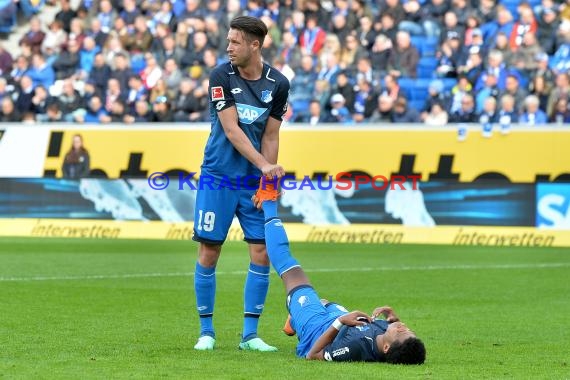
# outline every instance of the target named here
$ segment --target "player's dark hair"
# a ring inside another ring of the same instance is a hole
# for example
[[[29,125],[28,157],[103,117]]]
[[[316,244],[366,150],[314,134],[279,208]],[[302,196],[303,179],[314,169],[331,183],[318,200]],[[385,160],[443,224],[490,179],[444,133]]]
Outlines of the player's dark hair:
[[[423,364],[425,360],[426,354],[425,346],[421,340],[415,337],[411,337],[401,342],[396,341],[391,344],[390,347],[386,353],[386,362],[393,364]]]
[[[264,42],[265,36],[267,35],[268,31],[267,27],[264,22],[254,17],[248,16],[238,16],[232,20],[230,24],[230,28],[242,31],[245,39],[249,42],[256,40],[258,40],[260,44],[260,47],[262,47]]]

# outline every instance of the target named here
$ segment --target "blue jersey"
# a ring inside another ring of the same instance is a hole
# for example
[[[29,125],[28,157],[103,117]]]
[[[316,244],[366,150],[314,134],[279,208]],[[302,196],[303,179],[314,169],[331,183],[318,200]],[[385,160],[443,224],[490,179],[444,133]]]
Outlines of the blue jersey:
[[[238,183],[237,176],[243,177],[248,176],[260,178],[261,171],[238,152],[226,136],[218,116],[219,112],[235,105],[238,116],[238,124],[257,151],[261,153],[261,142],[268,118],[271,117],[280,121],[287,109],[287,100],[290,86],[287,78],[274,68],[264,63],[261,78],[257,80],[247,80],[241,77],[237,68],[227,62],[217,67],[212,71],[209,82],[211,131],[206,145],[202,167],[202,174],[206,174],[218,180],[228,178],[232,184]]]
[[[385,333],[388,327],[388,323],[384,320],[377,320],[369,324],[353,327],[343,326],[333,341],[325,347],[323,352],[325,360],[332,361],[364,361],[369,362],[373,361],[382,362],[386,362],[385,354],[378,349],[376,342],[376,337]]]

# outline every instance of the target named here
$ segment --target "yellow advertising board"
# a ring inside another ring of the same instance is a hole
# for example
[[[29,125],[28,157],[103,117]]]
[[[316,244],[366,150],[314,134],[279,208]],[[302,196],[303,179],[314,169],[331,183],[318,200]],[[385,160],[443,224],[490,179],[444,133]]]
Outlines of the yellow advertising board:
[[[478,130],[471,128],[465,141],[458,141],[455,128],[341,128],[316,128],[282,127],[279,160],[287,172],[292,172],[299,178],[317,173],[324,173],[335,176],[338,172],[357,171],[389,177],[393,173],[403,172],[420,174],[424,181],[431,179],[456,179],[463,182],[471,182],[483,176],[502,176],[513,182],[534,182],[538,179],[552,181],[563,175],[570,176],[570,130],[551,128],[547,130],[525,128],[515,129],[508,135],[495,134],[492,138],[484,138]],[[144,177],[156,172],[182,171],[198,173],[210,128],[163,128],[158,126],[151,129],[90,128],[53,130],[45,163],[45,172],[60,176],[63,157],[71,145],[72,136],[76,133],[81,133],[91,156],[91,168],[103,172],[110,178],[133,176]]]
[[[481,246],[540,247],[570,247],[570,235],[568,231],[532,228],[528,227],[471,227],[449,226],[425,227],[407,227],[399,225],[357,224],[352,225],[318,226],[299,223],[286,223],[287,234],[292,242],[309,242],[339,244],[354,243],[385,245],[396,244],[435,244]],[[0,219],[0,236],[62,238],[125,239],[191,240],[193,223],[175,223],[131,221],[68,220],[58,219]],[[229,241],[243,241],[243,235],[239,224],[233,224],[227,237]]]

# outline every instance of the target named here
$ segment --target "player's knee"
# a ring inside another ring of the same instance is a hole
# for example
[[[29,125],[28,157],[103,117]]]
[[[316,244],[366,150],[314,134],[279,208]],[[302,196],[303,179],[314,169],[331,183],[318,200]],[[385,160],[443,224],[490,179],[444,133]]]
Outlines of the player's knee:
[[[198,261],[202,267],[211,267],[216,266],[218,260],[221,252],[221,245],[213,245],[209,244],[201,243],[199,248]]]
[[[259,265],[268,266],[270,262],[269,261],[268,254],[267,256],[266,246],[262,244],[250,244],[249,247],[250,256],[251,262],[257,265]]]

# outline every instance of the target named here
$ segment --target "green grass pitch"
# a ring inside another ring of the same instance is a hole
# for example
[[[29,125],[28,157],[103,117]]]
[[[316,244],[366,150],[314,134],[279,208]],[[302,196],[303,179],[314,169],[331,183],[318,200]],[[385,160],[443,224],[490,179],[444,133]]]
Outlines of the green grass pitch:
[[[366,379],[370,378],[455,379],[561,379],[570,377],[570,249],[561,249],[300,244],[292,244],[292,250],[306,270],[320,295],[343,304],[349,308],[370,312],[374,307],[389,304],[425,342],[428,354],[426,365],[405,367],[382,364],[310,362],[294,357],[295,338],[286,337],[280,330],[286,315],[283,286],[273,272],[266,308],[260,322],[260,336],[281,350],[276,353],[254,353],[237,351],[242,321],[242,290],[248,261],[245,243],[234,243],[225,245],[218,269],[215,320],[218,348],[213,352],[195,352],[192,348],[198,333],[192,278],[197,246],[187,241],[148,241],[1,239],[0,244],[0,378],[82,379],[86,378],[283,379]]]

